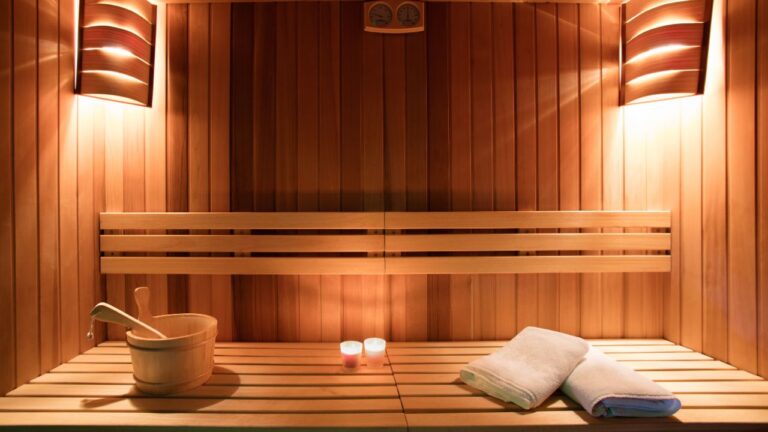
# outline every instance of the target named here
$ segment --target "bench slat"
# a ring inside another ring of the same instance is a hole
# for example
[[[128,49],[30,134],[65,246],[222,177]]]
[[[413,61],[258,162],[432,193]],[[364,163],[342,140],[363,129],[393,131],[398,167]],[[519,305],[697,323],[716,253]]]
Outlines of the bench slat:
[[[85,415],[76,412],[42,413],[38,412],[32,415],[26,412],[8,412],[0,416],[0,426],[8,425],[15,426],[106,426],[113,427],[118,424],[121,430],[132,426],[155,427],[175,427],[179,430],[189,430],[190,425],[219,429],[227,427],[292,430],[303,430],[317,428],[354,428],[361,431],[368,430],[406,431],[405,415],[401,413],[367,413],[363,414],[351,413],[307,414],[252,414],[230,413],[223,414],[209,413],[124,413],[96,412]]]
[[[479,256],[467,257],[455,256],[433,257],[386,257],[386,274],[495,274],[514,273],[518,274],[541,273],[582,273],[605,272],[669,272],[671,268],[671,257],[667,255],[566,255],[562,256]]]
[[[136,398],[130,399],[111,397],[89,400],[78,397],[0,397],[0,411],[32,411],[39,412],[84,411],[90,413],[96,411],[123,412],[140,412],[144,411],[161,412],[209,412],[298,413],[349,412],[401,412],[401,405],[398,399],[336,399],[332,400],[314,399],[204,399],[178,398]]]
[[[379,235],[100,235],[100,247],[102,252],[172,252],[261,253],[269,252],[278,253],[331,253],[354,252],[380,252],[384,250],[384,235]]]
[[[309,258],[299,257],[125,257],[105,256],[100,259],[101,274],[186,274],[225,275],[229,274],[248,275],[266,274],[279,275],[311,274],[316,275],[343,275],[384,274],[384,258],[316,257]]]
[[[387,235],[385,252],[411,252],[512,251],[575,251],[584,250],[588,251],[601,250],[669,250],[671,246],[671,235],[666,233],[593,233],[511,234],[421,234]]]
[[[671,213],[667,211],[474,211],[470,212],[385,212],[385,224],[387,230],[420,229],[535,229],[554,228],[601,228],[614,227],[631,228],[635,227],[666,228],[671,227]]]
[[[247,375],[225,374],[213,374],[206,385],[241,385],[292,386],[338,386],[395,385],[394,376],[388,375],[357,374],[337,375]],[[134,384],[134,379],[132,373],[102,372],[73,373],[48,373],[32,379],[30,383],[47,384]]]
[[[318,399],[361,398],[398,398],[398,393],[395,386],[217,386],[205,385],[174,396],[182,398],[261,398],[284,399]],[[144,395],[132,385],[115,384],[25,384],[9,392],[7,396],[69,396],[92,397],[140,397]]]
[[[100,229],[105,230],[123,230],[127,229],[148,230],[313,230],[369,230],[382,229],[384,225],[384,213],[380,212],[201,212],[167,213],[137,212],[123,213],[104,212],[100,214]]]

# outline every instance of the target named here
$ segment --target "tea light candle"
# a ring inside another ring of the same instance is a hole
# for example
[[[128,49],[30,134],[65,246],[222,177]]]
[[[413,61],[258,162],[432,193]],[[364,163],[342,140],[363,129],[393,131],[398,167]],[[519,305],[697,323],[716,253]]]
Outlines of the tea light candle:
[[[357,341],[345,341],[340,344],[340,349],[342,357],[342,364],[344,368],[351,369],[359,368],[361,359],[363,344]]]
[[[386,340],[379,338],[368,338],[364,340],[365,348],[365,353],[368,367],[378,368],[382,367],[384,363],[386,344]]]

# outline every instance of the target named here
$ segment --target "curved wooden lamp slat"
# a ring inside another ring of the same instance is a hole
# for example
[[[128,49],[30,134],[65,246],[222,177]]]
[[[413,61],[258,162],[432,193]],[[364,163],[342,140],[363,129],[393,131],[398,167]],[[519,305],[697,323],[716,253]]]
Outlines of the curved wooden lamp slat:
[[[625,21],[630,21],[639,15],[666,4],[679,2],[684,0],[632,0],[625,3],[626,13]]]
[[[151,62],[152,47],[149,43],[132,32],[115,27],[105,26],[85,27],[82,32],[82,49],[112,47],[125,49],[147,63]]]
[[[118,72],[132,77],[144,83],[149,83],[150,75],[150,66],[136,57],[115,55],[111,53],[93,49],[95,50],[85,50],[81,52],[82,58],[82,67],[83,71],[93,71],[97,70]]]
[[[80,93],[86,95],[138,104],[147,105],[149,101],[149,88],[147,84],[141,82],[128,79],[121,79],[106,74],[95,72],[83,73],[80,76]],[[108,96],[115,96],[118,98],[111,98]]]
[[[141,16],[129,9],[111,4],[94,4],[88,6],[84,11],[83,21],[81,25],[84,27],[91,27],[103,25],[108,25],[128,30],[143,38],[146,42],[151,43],[152,37],[152,24]]]
[[[664,99],[663,95],[692,95],[697,93],[698,89],[699,70],[693,70],[691,71],[678,71],[662,75],[655,79],[644,79],[640,82],[632,82],[625,84],[625,103],[628,104],[635,102],[639,102],[646,97],[654,95],[659,95],[658,99],[654,98],[653,100],[659,100]]]
[[[670,70],[692,70],[700,68],[701,56],[701,48],[697,46],[693,47],[683,47],[676,50],[661,53],[628,63],[624,65],[624,81],[628,83],[637,78],[649,74]]]
[[[85,0],[86,10],[89,5],[114,5],[133,11],[149,23],[154,24],[155,19],[155,15],[153,10],[154,6],[150,2],[143,0]]]
[[[638,15],[632,20],[627,22],[625,28],[625,40],[630,41],[639,35],[654,28],[658,28],[666,23],[678,23],[693,22],[700,23],[704,21],[705,3],[700,0],[684,1],[666,4],[650,9],[645,12]]]
[[[629,62],[635,57],[650,50],[671,45],[696,46],[701,46],[702,42],[704,23],[684,23],[682,24],[674,24],[653,29],[638,36],[626,44],[626,61]]]

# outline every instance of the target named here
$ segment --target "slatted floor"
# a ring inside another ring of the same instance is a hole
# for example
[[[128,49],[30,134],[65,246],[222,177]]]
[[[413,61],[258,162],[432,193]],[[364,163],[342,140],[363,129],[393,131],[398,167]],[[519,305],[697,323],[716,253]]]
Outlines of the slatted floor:
[[[138,428],[156,426],[183,428],[193,426],[212,428],[338,429],[415,430],[469,429],[560,430],[566,426],[570,430],[768,430],[768,381],[664,340],[621,340],[591,341],[598,348],[678,394],[685,408],[670,419],[593,419],[566,397],[556,394],[538,410],[527,413],[483,395],[459,382],[458,371],[467,362],[498,349],[504,342],[433,342],[389,343],[387,366],[379,369],[363,368],[354,373],[345,373],[338,365],[338,344],[314,343],[219,343],[216,349],[216,370],[211,380],[200,388],[171,397],[147,397],[133,389],[130,360],[124,342],[107,342],[0,398],[0,426],[70,426],[78,431],[85,426],[103,427],[114,426]]]

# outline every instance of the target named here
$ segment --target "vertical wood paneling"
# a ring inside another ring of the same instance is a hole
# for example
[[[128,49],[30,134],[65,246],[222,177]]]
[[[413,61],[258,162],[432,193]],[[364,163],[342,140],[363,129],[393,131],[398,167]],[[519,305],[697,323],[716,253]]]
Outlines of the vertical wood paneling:
[[[359,5],[342,2],[340,6],[340,56],[344,57],[345,61],[340,62],[340,124],[345,126],[340,128],[341,211],[363,211],[363,191],[361,163],[363,154],[362,135],[362,42],[361,28],[357,25],[362,18],[362,9]],[[362,280],[357,276],[346,276],[341,278],[341,335],[343,340],[356,336],[361,336],[362,321],[361,312]]]
[[[23,348],[16,351],[16,382],[26,382],[40,373],[40,320],[27,318],[39,316],[39,289],[38,270],[39,236],[37,220],[38,214],[38,180],[36,175],[38,163],[37,128],[38,123],[37,100],[37,25],[36,2],[27,0],[13,3],[13,60],[15,72],[13,82],[13,108],[14,116],[13,159],[14,185],[13,198],[15,233],[15,287],[16,341]]]
[[[167,153],[166,184],[166,211],[189,211],[189,165],[188,120],[189,116],[188,69],[188,45],[189,5],[167,5],[167,25],[168,29],[167,50],[167,100],[166,149]],[[183,275],[168,276],[169,312],[175,313],[187,310],[187,291],[188,277]]]
[[[494,180],[493,109],[493,62],[492,5],[475,3],[471,7],[470,63],[471,67],[471,128],[472,150],[471,160],[472,190],[472,210],[494,210],[494,197],[493,184]],[[496,329],[496,278],[492,275],[479,275],[472,283],[472,298],[474,319],[472,339],[495,339]]]
[[[428,211],[428,87],[427,38],[425,32],[405,35],[405,60],[406,128],[405,171],[406,209],[413,211]],[[424,275],[408,275],[406,279],[405,304],[407,313],[405,318],[406,326],[405,336],[407,340],[428,340],[428,277]],[[394,329],[395,319],[392,314],[392,323]]]
[[[516,87],[515,91],[516,135],[516,188],[517,210],[535,210],[537,203],[537,127],[536,116],[537,112],[536,99],[536,33],[535,6],[528,4],[517,4],[515,8],[515,73]],[[520,331],[527,326],[538,325],[538,292],[536,275],[517,275],[517,327]]]
[[[385,170],[386,208],[395,211],[403,211],[407,210],[406,179],[407,160],[406,153],[406,120],[407,116],[406,103],[405,35],[392,35],[383,40],[384,70],[384,91],[387,96],[385,102],[384,117],[386,128],[384,132],[384,148],[386,152],[384,156]],[[388,277],[391,291],[391,324],[392,340],[407,340],[406,332],[408,327],[407,320],[407,276],[401,275],[393,275]]]
[[[427,21],[430,30],[427,35],[428,77],[427,89],[428,93],[428,158],[429,210],[435,211],[440,210],[451,210],[451,173],[450,90],[450,77],[449,44],[445,42],[449,36],[449,21],[450,11],[448,3],[433,3],[428,6]],[[445,340],[450,338],[450,287],[449,276],[428,276],[428,339]]]
[[[276,47],[275,116],[276,129],[275,164],[276,170],[275,201],[276,211],[297,211],[297,133],[298,129],[297,114],[297,43],[296,35],[297,23],[296,3],[291,3],[276,4]],[[292,341],[299,339],[299,293],[298,276],[277,276],[277,335],[279,341]]]
[[[209,117],[210,125],[210,211],[230,211],[230,130],[230,48],[231,4],[212,4],[210,11],[210,79],[209,97],[210,109]],[[211,276],[212,289],[211,310],[218,322],[218,339],[227,341],[234,339],[232,278],[228,276]]]
[[[188,10],[188,95],[188,176],[189,211],[203,212],[210,211],[210,130],[209,126],[210,112],[210,29],[210,4],[190,4]],[[189,276],[187,296],[189,311],[194,312],[211,314],[212,296],[211,277],[206,275]]]
[[[318,165],[318,208],[322,211],[340,211],[341,196],[340,147],[340,4],[327,2],[318,4],[318,20],[323,25],[318,25],[318,52],[325,53],[318,58]],[[321,276],[321,340],[326,341],[335,341],[341,339],[341,276]]]
[[[104,110],[111,126],[102,133],[98,133],[95,139],[106,140],[110,144],[104,148],[104,160],[105,168],[111,175],[105,178],[104,185],[105,197],[105,210],[119,212],[124,210],[124,167],[128,164],[124,162],[124,138],[123,134],[124,124],[124,111],[114,104],[105,104],[100,101],[96,101],[96,111]],[[126,301],[126,280],[129,276],[117,275],[106,275],[106,295],[107,301],[117,307],[125,310],[130,303]],[[119,325],[107,324],[107,338],[112,339],[125,339],[125,328]]]
[[[449,37],[450,117],[451,166],[451,200],[452,210],[472,210],[472,148],[471,75],[470,51],[471,21],[470,3],[452,3],[449,7]],[[450,275],[450,319],[451,337],[456,340],[468,340],[472,338],[472,304],[471,291],[472,281],[470,275]]]
[[[702,313],[702,156],[702,98],[692,98],[683,102],[681,122],[684,127],[681,131],[680,188],[680,219],[682,223],[680,228],[681,294],[681,306],[679,320],[681,328],[681,343],[699,351],[703,350]]]
[[[145,208],[149,211],[156,211],[161,212],[166,210],[166,121],[166,117],[167,51],[167,7],[160,3],[157,10],[156,49],[155,53],[156,61],[154,68],[155,78],[153,82],[153,106],[151,110],[145,110],[145,201]],[[155,315],[168,313],[168,278],[164,275],[151,275],[147,280],[152,293],[151,298],[151,309]]]
[[[757,140],[758,174],[757,178],[758,198],[758,231],[759,235],[758,256],[758,281],[759,317],[757,338],[758,358],[758,373],[762,376],[768,376],[768,5],[764,2],[758,2],[757,23],[758,34],[757,39],[757,58],[758,66],[757,89],[758,93],[757,106]]]
[[[515,66],[514,43],[514,5],[495,3],[492,7],[493,49],[493,86],[494,146],[493,150],[494,168],[494,209],[499,210],[516,210],[516,198],[515,109]],[[516,334],[517,325],[516,308],[516,275],[496,275],[495,319],[496,339],[508,339]]]
[[[0,279],[0,326],[6,330],[0,333],[0,394],[4,394],[16,386],[15,302],[14,297],[15,278],[13,256],[14,258],[13,187],[13,116],[13,89],[12,72],[14,67],[12,54],[13,14],[12,2],[1,2],[0,7],[0,274],[4,275]]]
[[[627,210],[647,208],[646,191],[647,184],[646,147],[646,129],[644,124],[651,115],[653,106],[648,105],[638,105],[625,108],[624,145],[625,164],[624,162],[624,205]],[[645,333],[643,323],[644,312],[643,307],[645,274],[626,274],[625,281],[624,333],[626,337],[643,337]],[[633,232],[639,230],[627,230]]]
[[[0,340],[1,390],[89,347],[87,313],[105,289],[110,299],[134,312],[130,288],[147,282],[153,289],[154,312],[203,310],[219,317],[221,338],[252,340],[335,340],[379,335],[403,340],[509,338],[525,324],[543,325],[586,336],[667,337],[765,375],[766,356],[765,177],[765,6],[757,1],[729,2],[729,30],[724,43],[717,0],[705,97],[654,105],[617,110],[617,8],[613,6],[478,4],[427,4],[428,32],[387,37],[362,32],[360,3],[160,5],[154,105],[148,110],[72,96],[71,4],[48,1],[5,2],[0,9],[0,144],[0,198],[10,212],[0,226],[0,269],[5,268],[0,294],[13,307],[0,313],[11,324]],[[406,210],[623,208],[672,208],[675,268],[672,275],[413,276],[394,278],[353,276],[169,278],[162,276],[100,277],[97,266],[97,213],[107,208],[128,211]],[[33,329],[16,327],[14,309],[39,315]]]
[[[558,150],[559,208],[563,210],[578,210],[580,206],[580,161],[579,118],[579,11],[577,5],[558,5],[558,32],[559,118],[559,146]],[[571,334],[580,334],[580,276],[576,274],[558,275],[559,315],[559,330]]]
[[[61,360],[66,361],[80,353],[79,338],[78,289],[79,283],[78,260],[77,179],[77,116],[76,99],[72,91],[74,87],[74,22],[70,19],[74,14],[74,2],[59,2],[59,82],[58,86],[59,98],[59,115],[58,119],[59,133],[59,261],[60,309]]]
[[[367,32],[363,32],[362,40],[361,115],[362,158],[357,168],[361,170],[363,197],[363,211],[382,211],[385,205],[384,190],[385,186],[384,141],[384,55],[383,35]],[[361,276],[361,285],[359,294],[362,305],[362,337],[376,336],[387,338],[389,331],[389,285],[384,276],[374,275]]]
[[[620,6],[604,5],[600,7],[601,56],[602,128],[602,204],[604,210],[623,210],[623,174],[624,160],[622,136],[622,112],[619,107],[619,71],[620,21]],[[618,273],[607,273],[602,275],[601,283],[602,309],[602,336],[607,338],[620,337],[624,334],[623,324],[624,286],[624,276]],[[607,229],[603,232],[621,231]]]
[[[536,124],[537,152],[536,156],[537,210],[558,210],[558,110],[553,108],[558,106],[558,69],[556,4],[536,5],[536,97]],[[538,307],[538,326],[555,330],[559,328],[558,320],[559,302],[557,286],[557,276],[553,274],[537,275]]]
[[[755,146],[756,129],[755,120],[755,34],[756,1],[727,1],[727,62],[726,66],[727,106],[726,122],[727,195],[728,301],[728,360],[737,367],[753,372],[757,371],[756,340],[756,265]]]
[[[39,121],[37,127],[39,158],[38,165],[39,199],[38,214],[39,246],[39,277],[40,296],[39,303],[40,325],[40,363],[41,371],[47,371],[60,364],[59,308],[58,209],[58,159],[59,129],[52,126],[57,124],[59,103],[58,24],[58,4],[54,1],[38,1],[37,10],[39,28],[37,38],[38,84],[37,93],[38,103],[37,107]]]
[[[123,107],[124,116],[123,125],[123,205],[124,211],[133,212],[145,211],[145,170],[145,135],[141,132],[146,128],[144,123],[145,117],[140,107]],[[148,278],[144,275],[126,275],[124,295],[127,312],[138,316],[138,312],[133,293],[137,286],[147,286]],[[111,140],[104,143],[107,148],[111,146]]]
[[[726,226],[726,127],[725,123],[726,115],[724,20],[724,0],[716,0],[713,4],[713,17],[711,25],[711,41],[709,47],[707,77],[703,106],[702,197],[702,236],[703,252],[704,332],[703,349],[705,354],[724,359],[728,357],[727,321],[728,298]]]
[[[79,351],[81,352],[93,346],[93,341],[88,340],[86,336],[90,326],[89,313],[96,300],[93,287],[98,285],[94,265],[97,254],[95,247],[96,227],[94,211],[94,133],[94,100],[79,97],[77,101],[78,106],[77,185],[78,246],[79,302],[79,335]]]
[[[581,210],[602,210],[601,185],[602,174],[601,165],[602,148],[601,135],[602,120],[601,115],[601,52],[600,7],[595,5],[580,5],[579,16],[580,27],[579,31],[580,79],[580,117],[581,161],[580,182]],[[581,278],[581,334],[586,337],[602,337],[602,315],[601,276],[597,274],[583,274]]]
[[[298,128],[298,174],[298,211],[318,211],[318,123],[319,119],[318,86],[319,73],[318,68],[318,3],[298,3],[297,8],[297,67],[303,78],[297,81],[298,93],[298,106],[297,123],[302,126]],[[301,275],[298,281],[299,285],[298,300],[299,298],[298,316],[299,340],[314,341],[322,340],[321,276],[313,275]]]

